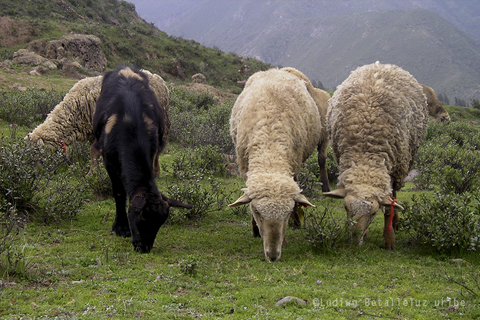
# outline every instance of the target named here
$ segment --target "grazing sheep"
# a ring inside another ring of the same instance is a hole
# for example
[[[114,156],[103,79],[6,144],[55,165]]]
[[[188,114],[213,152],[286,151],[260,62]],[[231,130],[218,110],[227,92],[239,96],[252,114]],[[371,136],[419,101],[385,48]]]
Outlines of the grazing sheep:
[[[252,214],[252,224],[255,236],[262,236],[265,256],[271,262],[280,258],[289,216],[300,206],[313,206],[302,194],[296,180],[302,165],[319,144],[322,128],[319,109],[308,89],[306,78],[299,71],[271,69],[270,70],[256,73],[249,78],[244,89],[235,102],[230,119],[230,129],[236,152],[239,173],[246,182],[247,188],[243,189],[244,193],[238,200],[228,206],[233,207],[249,203]]]
[[[160,193],[155,183],[153,170],[154,162],[166,144],[163,135],[165,131],[164,109],[160,105],[154,92],[150,88],[147,74],[133,68],[124,67],[106,73],[103,79],[101,93],[97,101],[96,109],[93,120],[93,130],[95,138],[103,155],[105,167],[111,180],[116,206],[116,216],[112,229],[117,235],[132,238],[132,244],[137,252],[149,252],[153,245],[158,230],[168,217],[170,206],[187,208],[191,206],[169,198]],[[128,215],[125,208],[127,194],[129,199]]]
[[[34,142],[40,145],[46,145],[53,149],[58,148],[62,146],[66,149],[76,141],[81,142],[87,141],[94,142],[93,130],[93,118],[97,100],[100,94],[103,76],[84,78],[77,82],[69,91],[64,98],[49,114],[44,122],[38,126],[30,133],[25,138],[25,140]],[[170,122],[168,118],[168,108],[169,102],[168,89],[165,83],[161,77],[146,70],[141,70],[148,75],[151,89],[154,91],[160,105],[165,111],[166,131],[163,138],[167,140],[170,127]],[[92,167],[90,173],[94,171],[98,165],[98,158],[101,152],[94,143],[91,148]],[[159,170],[158,161],[156,161],[155,171],[158,176]]]
[[[403,210],[400,205],[390,202],[390,196],[395,199],[396,191],[403,187],[405,179],[413,163],[415,155],[423,140],[427,128],[428,114],[426,98],[422,87],[409,73],[394,65],[377,63],[357,68],[338,88],[329,102],[327,118],[329,136],[340,171],[338,189],[322,195],[329,197],[343,198],[348,217],[356,220],[354,228],[358,233],[358,243],[362,244],[369,224],[380,208],[393,206]],[[385,247],[392,250],[395,246],[394,230],[398,216],[389,212],[384,214],[385,222],[384,231]]]
[[[445,122],[449,123],[451,121],[450,117],[448,113],[445,109],[442,104],[438,99],[433,89],[425,85],[422,85],[423,91],[426,96],[427,100],[428,110],[429,115],[433,117],[438,121],[441,122]]]

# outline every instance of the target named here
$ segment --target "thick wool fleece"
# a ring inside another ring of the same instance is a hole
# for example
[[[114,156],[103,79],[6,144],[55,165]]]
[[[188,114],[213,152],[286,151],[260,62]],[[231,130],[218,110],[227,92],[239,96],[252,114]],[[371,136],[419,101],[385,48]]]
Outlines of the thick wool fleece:
[[[101,90],[102,76],[84,78],[76,83],[70,90],[59,104],[50,112],[45,121],[34,129],[25,139],[54,148],[58,148],[61,141],[66,145],[70,145],[77,141],[93,141],[93,132],[92,121],[96,106],[96,102]]]
[[[416,153],[423,140],[427,128],[428,114],[426,99],[421,85],[407,72],[396,66],[376,63],[358,68],[339,86],[329,102],[327,118],[329,137],[339,165],[340,174],[338,187],[346,189],[348,193],[368,198],[375,197],[380,201],[391,194],[392,189],[399,190],[403,185]]]
[[[46,145],[52,148],[59,148],[61,141],[67,146],[71,145],[76,141],[81,142],[88,141],[92,142],[94,138],[93,133],[93,118],[96,107],[96,102],[100,94],[103,76],[96,76],[83,79],[76,83],[69,91],[64,98],[49,114],[44,122],[38,126],[24,138],[37,143]],[[167,86],[161,77],[146,70],[141,70],[148,75],[151,89],[154,91],[160,106],[164,109],[166,128],[164,139],[166,142],[170,126],[170,122],[168,118],[169,95]]]
[[[326,143],[325,147],[324,145],[325,151],[328,146],[328,134],[326,124],[326,116],[328,108],[328,101],[330,98],[330,94],[323,90],[313,87],[309,79],[302,73],[296,69],[289,67],[283,68],[280,70],[289,72],[295,75],[304,81],[307,89],[317,105],[320,116],[322,123],[322,129],[320,139],[320,145]]]
[[[318,108],[308,91],[305,82],[297,76],[284,70],[270,69],[271,70],[256,73],[250,77],[233,107],[230,122],[231,134],[235,145],[240,175],[245,179],[248,189],[247,195],[252,199],[268,198],[277,203],[288,200],[293,203],[294,195],[299,194],[300,190],[294,179],[298,174],[303,163],[313,152],[318,144],[322,128]],[[265,218],[277,218],[275,212],[266,213]]]

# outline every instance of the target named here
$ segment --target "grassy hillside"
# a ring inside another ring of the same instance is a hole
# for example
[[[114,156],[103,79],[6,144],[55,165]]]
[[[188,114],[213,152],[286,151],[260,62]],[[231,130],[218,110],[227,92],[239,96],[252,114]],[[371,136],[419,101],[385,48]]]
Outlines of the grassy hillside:
[[[108,68],[113,68],[121,64],[133,64],[139,67],[146,68],[161,74],[168,81],[179,81],[188,80],[193,74],[201,72],[205,75],[209,83],[217,86],[239,90],[236,85],[237,81],[244,80],[253,72],[266,69],[269,65],[253,59],[245,59],[235,54],[226,54],[219,50],[206,47],[194,41],[189,41],[169,36],[152,25],[147,23],[137,15],[133,4],[119,0],[107,0],[93,1],[89,0],[71,1],[54,1],[40,0],[27,2],[9,1],[4,1],[0,9],[0,14],[11,18],[10,24],[4,22],[0,28],[2,41],[8,42],[8,47],[2,49],[0,59],[10,58],[13,51],[25,47],[28,42],[37,39],[54,40],[67,33],[79,33],[96,35],[103,41],[103,48],[108,60]],[[238,72],[243,65],[248,65],[250,72],[246,73]],[[17,42],[6,41],[7,38],[11,40],[16,38]],[[20,32],[23,36],[17,37]]]

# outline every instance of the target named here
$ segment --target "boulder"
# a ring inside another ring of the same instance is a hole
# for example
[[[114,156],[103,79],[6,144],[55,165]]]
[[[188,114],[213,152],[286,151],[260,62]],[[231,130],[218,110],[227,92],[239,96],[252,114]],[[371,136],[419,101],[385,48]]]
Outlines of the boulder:
[[[46,59],[43,57],[39,55],[34,52],[29,51],[26,49],[21,49],[13,53],[13,62],[19,64],[28,65],[32,65],[36,66],[42,64]]]
[[[72,35],[63,36],[57,40],[48,41],[45,46],[45,57],[48,59],[62,60],[63,58],[74,59],[78,59],[83,67],[89,70],[102,72],[106,70],[107,60],[101,48],[102,44],[101,40],[97,37],[92,35],[76,34],[70,34]]]

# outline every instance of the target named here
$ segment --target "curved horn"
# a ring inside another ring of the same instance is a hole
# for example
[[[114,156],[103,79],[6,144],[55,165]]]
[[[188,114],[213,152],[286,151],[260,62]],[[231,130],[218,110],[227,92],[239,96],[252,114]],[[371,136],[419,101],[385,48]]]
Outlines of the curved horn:
[[[298,194],[294,197],[294,201],[305,207],[309,206],[314,207],[316,206],[312,204],[311,204],[304,195],[300,194]]]
[[[392,205],[392,201],[391,203],[390,198],[387,197],[382,200],[380,204],[383,206],[388,207],[390,207]],[[395,201],[393,204],[394,208],[398,209],[403,211],[405,209]]]
[[[253,200],[251,199],[250,199],[248,195],[245,191],[246,189],[244,191],[245,193],[233,203],[228,205],[228,207],[235,207],[246,204],[250,203]]]
[[[327,197],[338,199],[342,199],[346,197],[347,193],[345,189],[338,189],[336,190],[322,193],[322,195],[326,196]]]

